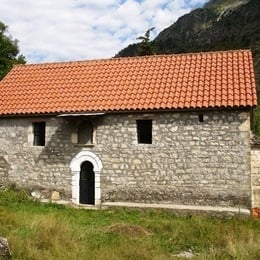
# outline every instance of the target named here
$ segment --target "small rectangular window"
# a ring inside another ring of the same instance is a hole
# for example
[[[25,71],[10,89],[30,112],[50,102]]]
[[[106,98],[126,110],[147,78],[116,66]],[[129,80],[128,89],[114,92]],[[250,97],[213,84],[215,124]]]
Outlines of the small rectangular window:
[[[199,114],[198,119],[199,117],[199,122],[204,122],[204,115],[203,114]]]
[[[152,120],[137,120],[137,131],[138,143],[148,144],[152,144]]]
[[[78,144],[93,144],[93,126],[91,122],[89,121],[83,121],[78,127]]]
[[[33,123],[33,133],[34,137],[33,144],[35,146],[45,146],[45,133],[46,123],[44,122],[37,122]]]

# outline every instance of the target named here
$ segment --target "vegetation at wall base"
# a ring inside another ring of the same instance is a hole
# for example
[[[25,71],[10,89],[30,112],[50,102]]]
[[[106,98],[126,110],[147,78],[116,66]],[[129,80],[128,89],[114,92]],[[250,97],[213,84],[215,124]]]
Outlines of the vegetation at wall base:
[[[232,217],[226,218],[198,216],[193,215],[179,216],[170,211],[162,210],[150,210],[118,208],[103,210],[95,210],[77,209],[50,203],[43,204],[27,196],[26,191],[9,189],[0,189],[0,236],[7,238],[9,243],[13,259],[42,259],[141,259],[180,259],[174,256],[182,252],[191,252],[195,256],[191,259],[260,259],[260,220],[242,217]]]

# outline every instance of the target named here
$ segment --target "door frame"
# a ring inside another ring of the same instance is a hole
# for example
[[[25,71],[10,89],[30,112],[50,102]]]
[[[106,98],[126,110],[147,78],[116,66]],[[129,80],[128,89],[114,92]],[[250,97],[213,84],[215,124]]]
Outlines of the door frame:
[[[79,185],[80,175],[81,165],[84,161],[88,161],[92,163],[95,176],[95,206],[97,206],[101,204],[101,194],[100,179],[101,171],[103,167],[102,163],[98,156],[92,152],[88,151],[81,151],[73,158],[70,164],[70,168],[72,173],[72,202],[76,204],[80,204],[79,201]]]

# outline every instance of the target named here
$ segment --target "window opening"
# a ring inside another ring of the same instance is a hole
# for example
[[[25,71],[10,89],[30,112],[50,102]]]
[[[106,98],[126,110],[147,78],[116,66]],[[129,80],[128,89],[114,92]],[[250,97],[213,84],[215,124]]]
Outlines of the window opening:
[[[89,121],[84,121],[79,125],[78,130],[78,144],[93,144],[93,126],[91,122]]]
[[[199,114],[198,118],[199,116],[199,122],[204,122],[204,115],[203,114]]]
[[[148,144],[152,144],[152,120],[137,120],[137,131],[138,143]]]
[[[36,146],[45,146],[45,135],[46,123],[44,122],[37,122],[33,123],[33,132],[34,136],[33,145]]]

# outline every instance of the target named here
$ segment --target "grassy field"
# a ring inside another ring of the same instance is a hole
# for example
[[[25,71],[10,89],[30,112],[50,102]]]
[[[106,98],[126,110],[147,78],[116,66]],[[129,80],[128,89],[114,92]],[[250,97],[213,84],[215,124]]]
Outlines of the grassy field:
[[[260,259],[260,221],[241,217],[225,218],[194,216],[179,217],[170,211],[156,210],[120,209],[94,210],[76,209],[53,204],[42,204],[27,198],[26,192],[9,190],[5,191],[0,190],[0,236],[8,238],[13,259],[49,259],[107,259],[111,260],[122,259],[180,259],[173,255],[190,250],[196,255],[191,259]]]

